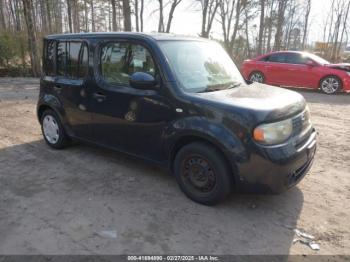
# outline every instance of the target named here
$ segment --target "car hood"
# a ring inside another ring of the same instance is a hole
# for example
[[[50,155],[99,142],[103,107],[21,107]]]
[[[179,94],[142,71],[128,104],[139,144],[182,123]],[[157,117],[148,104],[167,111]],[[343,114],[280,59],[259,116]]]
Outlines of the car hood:
[[[325,66],[330,68],[342,70],[349,72],[350,72],[350,63],[340,63],[336,64],[326,64]]]
[[[248,117],[255,122],[269,122],[276,121],[287,118],[303,111],[306,105],[305,99],[299,93],[281,88],[258,83],[254,83],[250,85],[244,85],[231,89],[226,90],[193,94],[210,103],[214,103],[236,114],[240,114],[243,117]]]

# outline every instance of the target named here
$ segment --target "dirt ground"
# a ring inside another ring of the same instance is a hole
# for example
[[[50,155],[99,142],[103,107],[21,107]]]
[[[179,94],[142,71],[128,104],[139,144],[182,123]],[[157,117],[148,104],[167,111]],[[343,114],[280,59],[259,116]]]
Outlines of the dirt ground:
[[[114,152],[85,145],[76,145],[61,151],[52,150],[44,143],[35,114],[35,106],[38,93],[38,80],[27,78],[0,78],[0,254],[346,254],[350,255],[350,207],[350,95],[327,96],[316,92],[301,92],[309,103],[313,122],[318,132],[318,149],[313,167],[303,181],[296,187],[280,195],[235,195],[220,205],[213,207],[199,205],[186,198],[179,190],[174,178],[158,168]],[[315,251],[300,243],[293,244],[294,235],[293,228],[299,228],[315,236],[321,250]]]

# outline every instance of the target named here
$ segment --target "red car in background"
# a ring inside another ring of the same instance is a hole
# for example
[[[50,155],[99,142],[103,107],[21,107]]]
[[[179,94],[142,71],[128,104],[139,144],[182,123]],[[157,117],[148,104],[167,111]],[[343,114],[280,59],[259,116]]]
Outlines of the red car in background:
[[[274,52],[249,60],[245,60],[241,68],[241,71],[246,80],[264,83],[271,85],[290,87],[299,87],[316,89],[320,88],[325,94],[333,94],[339,91],[350,92],[350,64],[332,64],[320,57],[309,53],[293,51],[281,51],[279,52]]]

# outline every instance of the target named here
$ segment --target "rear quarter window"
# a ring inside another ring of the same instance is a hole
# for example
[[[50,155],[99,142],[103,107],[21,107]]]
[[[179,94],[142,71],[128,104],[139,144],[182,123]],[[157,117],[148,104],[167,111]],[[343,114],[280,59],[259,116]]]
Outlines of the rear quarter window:
[[[55,73],[55,50],[55,46],[56,42],[52,40],[45,40],[44,43],[43,62],[43,70],[46,76],[53,76]]]

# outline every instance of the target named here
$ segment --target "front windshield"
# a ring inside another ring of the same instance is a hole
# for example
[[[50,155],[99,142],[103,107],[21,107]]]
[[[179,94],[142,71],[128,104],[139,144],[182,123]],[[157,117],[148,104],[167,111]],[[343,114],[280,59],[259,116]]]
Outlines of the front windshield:
[[[183,89],[187,92],[207,92],[232,88],[240,85],[245,82],[236,66],[228,55],[220,45],[214,42],[194,41],[160,41],[159,43],[161,48],[168,60],[172,69],[175,73],[177,79],[180,83]]]
[[[330,64],[328,61],[316,55],[312,54],[308,54],[308,57],[315,61],[316,62],[322,65],[329,64]]]

